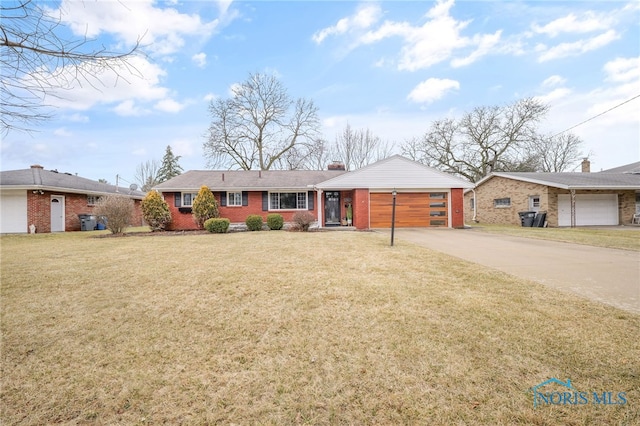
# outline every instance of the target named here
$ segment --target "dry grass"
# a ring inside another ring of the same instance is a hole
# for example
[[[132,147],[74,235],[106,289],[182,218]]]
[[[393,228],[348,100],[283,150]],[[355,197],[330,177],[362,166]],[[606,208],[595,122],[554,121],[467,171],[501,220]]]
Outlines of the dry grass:
[[[327,232],[323,233],[256,232],[235,234],[106,238],[89,238],[86,234],[8,236],[1,239],[2,303],[1,424],[371,424],[639,424],[640,395],[640,316],[583,300],[406,243],[389,248],[387,239],[372,233]],[[551,377],[570,378],[577,390],[627,392],[627,406],[545,406],[534,410],[531,387]]]
[[[618,227],[596,228],[585,227],[569,228],[536,228],[507,225],[477,224],[472,227],[485,232],[514,236],[567,242],[595,246],[640,251],[640,227],[634,226]]]

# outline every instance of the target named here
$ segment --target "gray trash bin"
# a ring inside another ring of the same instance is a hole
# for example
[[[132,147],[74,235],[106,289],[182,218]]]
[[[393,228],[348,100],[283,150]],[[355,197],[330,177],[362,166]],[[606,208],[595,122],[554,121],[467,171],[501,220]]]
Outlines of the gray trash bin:
[[[520,217],[522,227],[532,227],[535,219],[536,213],[535,211],[523,211],[525,212],[520,212],[518,213]]]
[[[84,214],[80,214],[77,216],[79,216],[81,227],[81,231],[93,231],[96,227],[97,220],[95,215]]]

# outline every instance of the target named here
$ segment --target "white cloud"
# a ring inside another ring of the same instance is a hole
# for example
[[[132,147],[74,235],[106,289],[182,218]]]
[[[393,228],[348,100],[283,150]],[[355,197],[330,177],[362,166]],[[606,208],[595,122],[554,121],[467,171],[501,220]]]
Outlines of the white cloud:
[[[165,112],[174,113],[178,112],[184,109],[185,105],[168,98],[167,99],[163,99],[156,103],[154,106],[155,109]]]
[[[194,36],[207,38],[212,35],[226,18],[227,8],[220,8],[224,15],[209,22],[203,22],[200,16],[196,14],[184,14],[171,7],[162,8],[156,7],[157,2],[153,0],[139,0],[131,2],[98,1],[90,2],[83,2],[81,6],[74,0],[63,0],[59,10],[50,12],[55,16],[60,15],[63,23],[69,25],[75,35],[79,35],[94,38],[103,33],[114,34],[118,40],[129,46],[135,45],[139,40],[145,46],[145,50],[158,54],[165,55],[175,53],[185,46],[185,37]]]
[[[192,156],[195,150],[193,145],[193,141],[185,139],[177,139],[171,141],[170,145],[174,154],[174,155],[187,157]]]
[[[633,58],[617,58],[605,64],[604,70],[607,75],[607,80],[614,82],[626,82],[636,80],[640,80],[640,57],[635,57]]]
[[[55,129],[53,132],[55,136],[66,137],[72,136],[74,134],[66,128],[62,127],[62,128]]]
[[[316,44],[321,44],[328,36],[345,34],[355,30],[360,30],[368,28],[380,19],[381,11],[379,6],[375,4],[369,4],[367,3],[360,6],[354,15],[341,19],[333,26],[322,29],[313,34],[312,39]]]
[[[206,53],[201,52],[192,56],[192,60],[198,67],[203,68],[206,66],[207,62],[207,57]]]
[[[98,104],[118,103],[128,100],[141,102],[158,101],[168,96],[168,89],[160,85],[161,78],[165,76],[165,71],[154,64],[139,56],[130,57],[128,67],[97,69],[92,69],[90,63],[80,67],[82,74],[78,77],[78,69],[72,66],[57,70],[55,75],[43,75],[39,77],[48,80],[57,79],[60,83],[60,88],[48,90],[46,104],[56,107],[77,110],[87,110]],[[28,81],[24,84],[33,84]]]
[[[209,102],[210,102],[218,98],[218,96],[212,93],[207,93],[203,98],[204,101]]]
[[[561,99],[565,98],[573,92],[567,88],[557,88],[548,93],[544,95],[536,96],[535,99],[545,104],[551,104]]]
[[[558,75],[554,75],[542,81],[542,86],[545,87],[552,87],[564,84],[566,81],[566,79]]]
[[[452,67],[460,67],[468,65],[476,61],[480,58],[494,51],[496,46],[500,41],[502,31],[500,30],[493,34],[477,35],[473,37],[473,44],[477,46],[476,50],[464,58],[453,59],[451,63]]]
[[[139,107],[133,100],[125,100],[119,104],[113,109],[115,113],[121,116],[140,116],[148,114],[149,112],[143,108]]]
[[[534,32],[547,35],[551,37],[555,37],[562,33],[585,33],[604,30],[611,28],[613,22],[611,18],[603,15],[597,15],[591,11],[586,11],[581,19],[572,13],[564,17],[554,20],[542,26],[533,23],[532,28]]]
[[[446,79],[429,78],[416,86],[407,97],[408,99],[418,103],[430,103],[442,98],[447,93],[454,89],[456,90],[460,88],[460,83],[454,80]]]
[[[550,48],[540,44],[536,49],[541,53],[538,59],[539,62],[543,62],[570,56],[574,56],[603,47],[620,37],[615,30],[610,30],[606,32],[590,38],[572,42],[562,43]]]
[[[75,113],[67,117],[69,121],[74,122],[80,123],[84,123],[89,122],[89,117],[85,115],[77,113]]]

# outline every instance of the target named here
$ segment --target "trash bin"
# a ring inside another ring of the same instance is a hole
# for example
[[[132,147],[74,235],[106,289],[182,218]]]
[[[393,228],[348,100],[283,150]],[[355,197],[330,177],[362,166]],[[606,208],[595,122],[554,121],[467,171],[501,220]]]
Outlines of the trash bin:
[[[532,226],[535,227],[544,227],[544,225],[546,218],[546,211],[544,212],[538,212],[536,215]]]
[[[103,230],[107,229],[107,220],[106,216],[99,216],[97,220],[96,229],[99,230]]]
[[[535,219],[536,213],[535,211],[523,211],[525,212],[520,212],[518,213],[520,217],[522,227],[532,227]]]
[[[96,227],[96,216],[87,214],[78,214],[79,217],[81,225],[81,231],[93,231]]]

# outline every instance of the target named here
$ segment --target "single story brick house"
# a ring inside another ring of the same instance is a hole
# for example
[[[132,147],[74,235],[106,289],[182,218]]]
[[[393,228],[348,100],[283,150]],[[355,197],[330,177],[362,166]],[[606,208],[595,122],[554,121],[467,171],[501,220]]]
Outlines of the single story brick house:
[[[309,211],[315,216],[319,227],[341,226],[351,205],[353,226],[357,229],[386,228],[391,227],[392,191],[396,191],[396,226],[401,227],[417,226],[464,227],[463,198],[463,189],[474,187],[471,183],[415,162],[401,156],[395,155],[358,170],[346,172],[343,166],[334,164],[321,171],[295,170],[261,171],[216,171],[196,170],[186,172],[158,185],[154,189],[161,192],[170,209],[173,221],[171,229],[195,229],[191,208],[193,200],[202,185],[206,185],[213,193],[219,204],[220,216],[227,218],[233,223],[243,223],[249,214],[258,214],[265,218],[270,213],[282,214],[286,222],[290,222],[297,211]]]
[[[467,208],[465,215],[467,223],[475,222],[493,224],[520,224],[519,212],[525,211],[546,212],[547,225],[553,227],[631,224],[635,212],[640,209],[640,163],[591,174],[589,162],[585,161],[582,166],[582,172],[543,173],[527,172],[495,172],[477,182],[475,188],[465,192],[465,204]]]
[[[32,165],[29,169],[25,169],[0,172],[0,233],[28,233],[32,224],[37,233],[81,231],[81,221],[79,215],[83,214],[91,215],[96,201],[102,196],[116,193],[128,196],[135,201],[134,216],[132,222],[133,226],[142,226],[141,202],[145,193],[98,182],[67,173],[59,172],[55,170],[45,170],[41,165]]]

